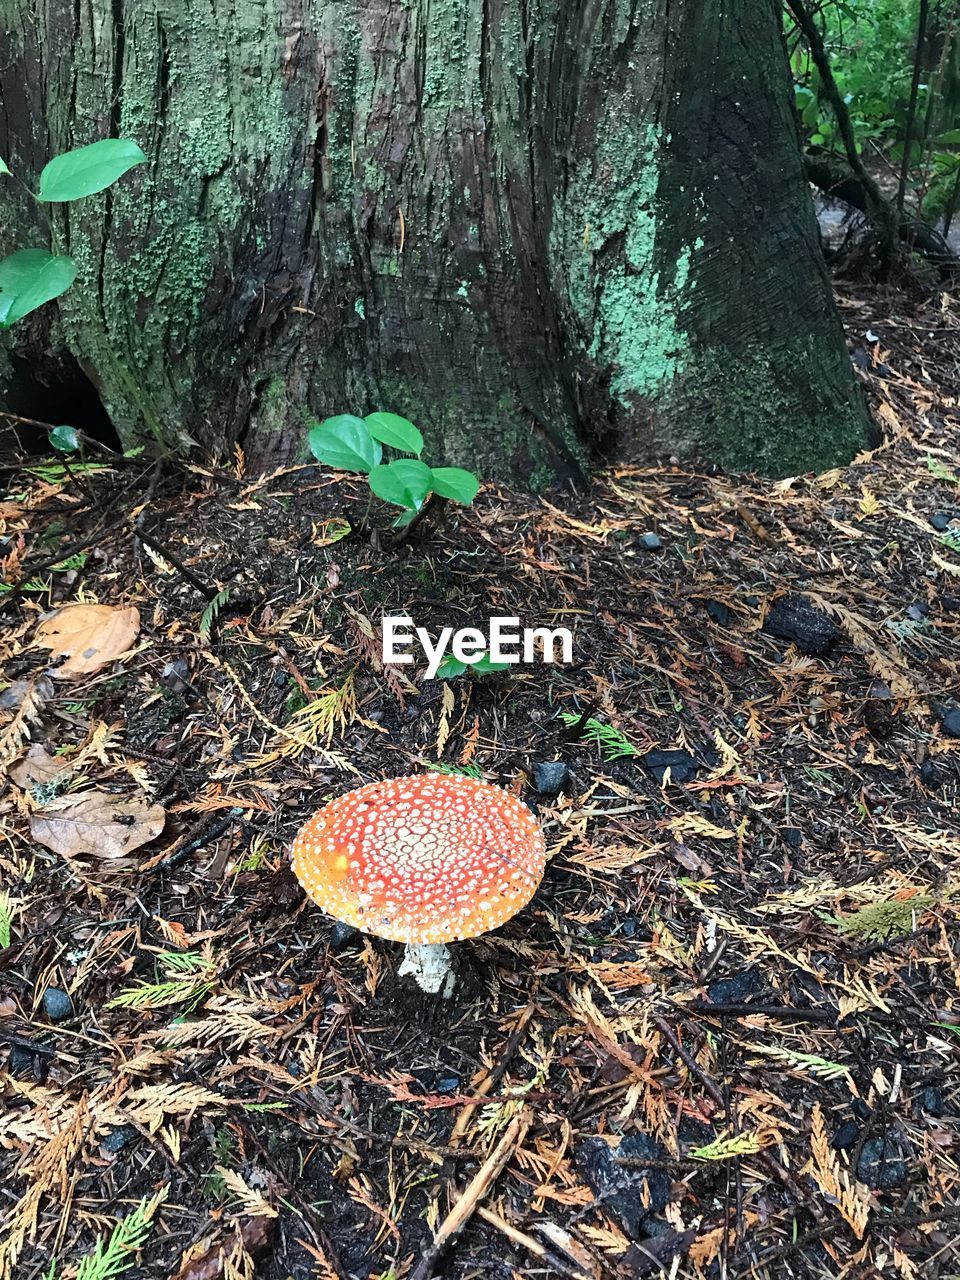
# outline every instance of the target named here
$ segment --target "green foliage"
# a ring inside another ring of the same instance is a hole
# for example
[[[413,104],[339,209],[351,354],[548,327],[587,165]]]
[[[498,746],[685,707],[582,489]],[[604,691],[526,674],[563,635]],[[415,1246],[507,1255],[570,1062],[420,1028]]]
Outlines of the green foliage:
[[[158,981],[151,983],[141,980],[126,989],[107,1004],[106,1008],[127,1008],[143,1011],[184,1004],[193,1009],[213,989],[213,969],[207,956],[194,952],[165,952],[156,958],[164,971]]]
[[[363,420],[353,415],[344,414],[332,417],[314,425],[308,433],[308,444],[317,460],[337,469],[368,473],[381,462],[382,446],[372,436]]]
[[[424,762],[424,769],[446,775],[461,776],[468,777],[478,781],[483,781],[483,774],[481,769],[477,766],[470,764],[458,766],[442,763]]]
[[[127,139],[104,139],[53,158],[44,168],[41,174],[38,200],[45,202],[67,202],[102,192],[132,168],[146,162],[147,157],[136,143]]]
[[[131,1268],[135,1262],[135,1255],[144,1245],[149,1234],[155,1213],[168,1194],[168,1187],[164,1188],[150,1199],[143,1199],[129,1215],[118,1222],[108,1239],[98,1238],[93,1252],[82,1259],[76,1271],[76,1280],[111,1280]],[[48,1277],[56,1275],[52,1264]]]
[[[754,1133],[744,1133],[718,1138],[708,1144],[693,1148],[690,1153],[692,1158],[708,1161],[722,1161],[759,1152],[761,1148],[760,1138]]]
[[[884,150],[893,169],[899,173],[909,132],[908,183],[920,215],[929,223],[943,217],[948,223],[960,204],[960,31],[947,6],[930,6],[925,38],[920,44],[919,88],[915,113],[911,117],[910,100],[919,25],[919,0],[826,0],[815,12],[836,83],[849,114],[859,153],[870,143],[871,156]],[[846,156],[832,106],[807,48],[799,37],[787,7],[784,15],[796,87],[796,105],[808,145]]]
[[[640,754],[638,750],[621,731],[610,725],[593,718],[588,718],[579,736],[585,741],[600,745],[605,761],[610,762],[622,757],[635,756]],[[580,722],[581,717],[575,713],[561,711],[561,718],[569,728]]]
[[[488,653],[484,653],[475,660],[468,663],[463,662],[449,654],[444,658],[437,670],[436,678],[445,680],[457,678],[469,670],[473,675],[482,677],[506,669],[510,664],[493,662]]]
[[[0,328],[6,329],[46,303],[63,294],[72,285],[78,269],[73,259],[66,255],[56,256],[43,249],[22,249],[0,260]]]
[[[960,484],[960,477],[944,464],[932,456],[927,456],[926,461],[926,465],[929,472],[937,479],[949,483],[955,484]]]
[[[75,428],[67,425],[62,425],[54,428],[48,433],[51,446],[58,452],[65,453],[77,452],[80,447],[80,438]]]
[[[205,644],[209,642],[213,625],[222,607],[229,599],[230,593],[229,589],[223,589],[212,598],[204,609],[199,626],[199,634],[201,642]]]
[[[135,166],[146,162],[146,156],[135,142],[124,139],[106,139],[52,158],[42,171],[39,192],[34,198],[41,203],[66,202],[101,192]],[[77,264],[69,255],[56,255],[46,250],[29,248],[17,251],[0,261],[0,330],[9,328],[46,303],[62,295],[73,283],[77,274]],[[8,166],[0,159],[0,175],[11,175]]]
[[[461,468],[432,468],[418,459],[424,445],[422,434],[411,421],[395,413],[375,412],[364,418],[349,414],[341,414],[313,424],[308,433],[308,445],[316,460],[335,468],[367,474],[371,492],[383,500],[403,510],[393,524],[399,528],[411,524],[419,515],[430,495],[469,506],[477,495],[480,483],[474,474]],[[403,454],[416,455],[382,463],[383,444]]]
[[[867,904],[847,916],[835,918],[836,927],[841,935],[852,936],[871,941],[880,941],[912,931],[916,914],[921,913],[933,905],[934,899],[930,894],[916,894],[904,900],[890,900]]]
[[[370,472],[369,483],[374,494],[389,503],[416,511],[420,509],[431,490],[431,469],[418,460],[404,458],[374,467]]]
[[[393,413],[377,412],[367,416],[364,421],[370,434],[377,440],[401,452],[412,454],[418,457],[422,453],[424,442],[422,435],[416,426],[404,417]]]
[[[10,946],[13,915],[13,906],[11,898],[7,892],[2,892],[0,896],[0,951],[4,950]]]

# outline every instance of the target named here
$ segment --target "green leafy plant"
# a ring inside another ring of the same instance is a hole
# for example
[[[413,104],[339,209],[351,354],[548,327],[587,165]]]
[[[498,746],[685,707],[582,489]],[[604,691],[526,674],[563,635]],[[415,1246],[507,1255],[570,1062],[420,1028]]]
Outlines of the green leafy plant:
[[[112,1280],[134,1266],[137,1252],[142,1249],[150,1232],[155,1214],[168,1195],[169,1187],[165,1186],[150,1199],[142,1199],[132,1212],[118,1222],[108,1238],[99,1237],[92,1252],[82,1259],[76,1269],[76,1280]],[[44,1280],[56,1280],[56,1261],[52,1261]]]
[[[488,653],[484,653],[475,660],[468,663],[461,661],[450,654],[445,657],[437,670],[437,678],[446,680],[456,678],[468,671],[472,674],[480,677],[506,669],[511,664],[493,662]]]
[[[132,168],[146,162],[146,156],[136,143],[127,139],[105,139],[53,158],[42,170],[37,194],[27,190],[38,204],[68,202],[99,193],[110,186]],[[77,274],[77,265],[72,257],[36,248],[24,248],[0,260],[0,329],[7,329],[46,303],[62,295],[73,283]],[[64,446],[52,439],[57,432],[70,432],[73,428],[57,428],[51,435],[51,443],[63,452],[73,452],[79,443],[68,444],[66,435],[61,436]],[[8,165],[0,158],[0,175],[13,177]]]
[[[744,1133],[718,1138],[706,1145],[698,1146],[690,1151],[691,1158],[707,1161],[722,1161],[760,1152],[762,1146],[759,1136],[754,1133]]]
[[[403,510],[394,522],[396,528],[410,527],[424,516],[429,506],[447,500],[469,505],[479,491],[479,481],[473,473],[460,468],[432,468],[419,459],[425,443],[419,429],[406,418],[394,413],[376,412],[363,418],[350,414],[340,414],[315,423],[308,432],[308,446],[318,461],[338,469],[366,474],[372,494]],[[383,462],[383,446],[408,456]]]
[[[0,951],[10,947],[12,925],[14,912],[13,903],[8,892],[2,892],[0,896]]]
[[[590,717],[584,724],[579,736],[585,741],[598,744],[606,761],[611,762],[621,757],[636,756],[640,754],[638,750],[621,731],[610,725]],[[569,728],[580,723],[582,717],[573,712],[561,712],[561,718]]]
[[[165,952],[157,956],[158,964],[164,971],[161,981],[151,983],[141,980],[124,990],[107,1004],[106,1008],[129,1008],[142,1011],[182,1004],[194,1009],[213,988],[214,968],[208,956],[193,952]]]
[[[915,926],[915,918],[935,904],[931,894],[918,893],[901,900],[889,900],[865,904],[852,913],[842,917],[826,917],[834,923],[841,935],[876,941],[880,941],[912,931]]]

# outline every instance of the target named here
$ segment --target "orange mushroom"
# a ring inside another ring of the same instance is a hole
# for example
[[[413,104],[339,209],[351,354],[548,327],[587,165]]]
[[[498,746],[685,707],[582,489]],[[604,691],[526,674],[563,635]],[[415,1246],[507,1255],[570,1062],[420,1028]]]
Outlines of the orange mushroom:
[[[413,973],[423,990],[450,993],[452,972],[448,942],[477,937],[503,924],[524,907],[536,891],[545,870],[545,840],[535,817],[524,803],[498,787],[463,776],[434,773],[375,782],[334,799],[315,814],[298,833],[292,848],[292,868],[309,897],[330,915],[365,932],[408,944],[400,973]]]

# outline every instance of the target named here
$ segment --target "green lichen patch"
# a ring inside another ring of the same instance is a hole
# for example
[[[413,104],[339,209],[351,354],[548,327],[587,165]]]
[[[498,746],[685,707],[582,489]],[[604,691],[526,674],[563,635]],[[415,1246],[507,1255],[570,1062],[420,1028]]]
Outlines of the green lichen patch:
[[[657,126],[621,122],[600,133],[595,156],[578,162],[553,234],[553,252],[565,262],[570,303],[585,335],[587,352],[592,361],[610,367],[612,393],[626,409],[657,394],[683,367],[686,341],[680,316],[689,279],[692,249],[686,248],[671,266],[662,264],[658,250],[660,213],[658,194],[662,141]]]

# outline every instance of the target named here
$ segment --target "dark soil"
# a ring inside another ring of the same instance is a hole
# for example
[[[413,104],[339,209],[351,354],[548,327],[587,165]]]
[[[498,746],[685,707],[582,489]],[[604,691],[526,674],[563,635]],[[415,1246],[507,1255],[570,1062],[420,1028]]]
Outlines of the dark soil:
[[[960,959],[957,954],[960,740],[944,730],[960,700],[959,320],[946,303],[851,294],[841,298],[850,341],[885,440],[845,470],[781,481],[620,467],[585,492],[533,498],[487,488],[470,511],[455,507],[426,544],[385,551],[342,525],[363,522],[365,486],[309,465],[255,478],[236,468],[176,470],[138,457],[85,471],[86,497],[61,470],[8,472],[2,531],[5,695],[0,750],[11,767],[36,742],[77,766],[72,786],[148,797],[167,811],[164,834],[119,866],[91,854],[64,859],[30,837],[30,816],[48,797],[7,782],[0,867],[13,926],[0,960],[0,1044],[7,1044],[0,1132],[7,1272],[27,1280],[74,1266],[121,1217],[169,1184],[134,1274],[195,1280],[223,1273],[223,1254],[269,1278],[407,1276],[511,1119],[529,1122],[487,1199],[433,1270],[451,1277],[705,1275],[872,1275],[960,1269],[956,1254]],[[519,794],[540,813],[552,857],[541,889],[522,915],[490,937],[458,945],[459,991],[446,1003],[396,979],[400,947],[340,930],[304,898],[287,865],[296,828],[327,798],[367,781],[437,766],[471,770]],[[574,663],[426,683],[414,667],[382,668],[378,628],[387,613],[409,613],[421,627],[484,625],[493,613],[574,630]],[[76,599],[139,607],[141,637],[124,659],[86,678],[48,678],[49,652],[30,646],[40,615]],[[537,795],[535,766],[557,761],[570,769],[559,795]],[[207,594],[134,536],[137,526],[168,550]],[[786,616],[802,623],[799,648],[783,630]],[[932,524],[935,512],[953,516],[957,536]]]

